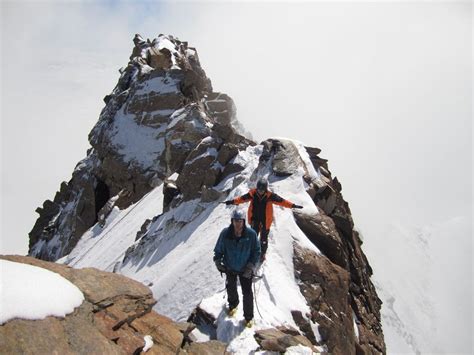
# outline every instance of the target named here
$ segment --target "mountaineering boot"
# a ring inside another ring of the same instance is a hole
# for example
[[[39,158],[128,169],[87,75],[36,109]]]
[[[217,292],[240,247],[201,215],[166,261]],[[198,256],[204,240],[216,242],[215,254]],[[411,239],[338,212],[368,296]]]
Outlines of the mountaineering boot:
[[[251,320],[245,320],[245,326],[246,328],[250,328],[252,327],[254,323],[253,319],[249,319]]]
[[[229,317],[231,317],[235,316],[235,315],[237,312],[237,307],[233,307],[235,308],[230,308],[228,309],[228,313],[227,313]]]

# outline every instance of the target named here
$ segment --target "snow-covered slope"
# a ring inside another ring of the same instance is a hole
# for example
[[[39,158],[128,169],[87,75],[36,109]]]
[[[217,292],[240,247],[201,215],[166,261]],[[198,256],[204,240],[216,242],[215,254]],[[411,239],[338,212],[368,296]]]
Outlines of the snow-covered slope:
[[[297,226],[290,210],[279,207],[275,207],[275,221],[270,236],[268,256],[263,268],[264,277],[255,284],[256,301],[255,318],[255,329],[242,332],[243,328],[241,309],[235,319],[227,320],[223,312],[226,301],[223,278],[215,268],[213,261],[213,249],[221,230],[229,225],[231,208],[219,202],[205,203],[195,200],[185,202],[175,209],[160,215],[161,185],[134,205],[120,212],[116,209],[108,218],[104,230],[97,225],[87,232],[71,253],[60,261],[74,267],[91,266],[106,270],[119,272],[149,285],[158,302],[154,310],[179,321],[185,321],[199,304],[218,319],[217,339],[231,344],[229,350],[245,354],[258,349],[258,344],[248,333],[273,326],[286,325],[297,328],[290,311],[299,310],[304,314],[310,313],[310,309],[295,280],[293,262],[293,242],[320,253]],[[255,171],[258,167],[262,146],[254,146],[240,153],[235,159],[246,167],[239,175],[230,176],[214,189],[225,191],[233,185],[236,179],[245,181],[229,191],[229,199],[242,194],[255,185]],[[295,203],[303,205],[307,213],[319,213],[308,194],[304,193],[304,170],[300,169],[298,173],[282,180],[270,176],[270,189]],[[135,237],[145,219],[160,216],[148,227],[148,233],[141,242],[135,243]],[[267,166],[259,170],[263,177],[271,174]],[[125,257],[125,262],[120,268],[116,263]],[[135,244],[134,249],[125,255],[128,247]],[[316,323],[313,331],[319,335]],[[305,162],[310,160],[304,155]]]
[[[217,271],[212,260],[214,247],[221,230],[229,225],[231,208],[218,202],[207,204],[194,200],[182,204],[177,209],[162,216],[150,227],[150,233],[160,237],[145,244],[140,245],[130,254],[121,270],[124,274],[145,281],[153,282],[152,290],[159,301],[157,310],[176,319],[186,319],[201,299],[213,294],[223,286],[223,280]],[[270,240],[270,248],[267,266],[286,281],[294,279],[292,264],[292,241],[302,239],[307,247],[315,249],[295,224],[291,211],[277,207],[275,213],[276,222]],[[302,172],[296,176],[271,183],[272,189],[276,192],[316,213],[316,209],[308,195],[298,193],[302,187]],[[246,192],[255,182],[248,179],[258,164],[258,152],[262,146],[250,147],[237,158],[245,161],[246,169],[238,176],[246,178],[245,182],[232,189],[228,196],[232,198]],[[223,181],[216,189],[224,190],[233,183],[236,176]],[[277,273],[282,266],[285,272]],[[167,270],[165,275],[162,270]]]
[[[135,241],[137,234],[145,221],[151,219],[162,212],[163,204],[163,197],[162,184],[143,197],[141,200],[125,209],[121,211],[117,206],[113,209],[107,218],[104,227],[96,224],[85,233],[71,253],[58,261],[77,268],[93,266],[105,271],[113,271],[120,266],[120,264],[126,251]]]

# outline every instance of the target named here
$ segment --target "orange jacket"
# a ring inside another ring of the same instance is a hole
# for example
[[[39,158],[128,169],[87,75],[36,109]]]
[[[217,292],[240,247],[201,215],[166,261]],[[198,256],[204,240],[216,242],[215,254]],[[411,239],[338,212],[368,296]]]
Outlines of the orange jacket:
[[[273,220],[273,204],[288,208],[294,207],[294,203],[284,199],[278,195],[269,191],[267,191],[261,198],[258,194],[256,189],[252,189],[247,193],[232,200],[236,205],[251,201],[248,210],[248,220],[251,225],[255,223],[263,223],[266,230],[269,230]]]

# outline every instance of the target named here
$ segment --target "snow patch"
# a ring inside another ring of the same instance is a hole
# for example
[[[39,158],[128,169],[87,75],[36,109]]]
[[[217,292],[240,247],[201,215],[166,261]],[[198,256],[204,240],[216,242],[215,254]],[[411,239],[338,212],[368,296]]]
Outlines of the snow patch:
[[[189,165],[200,159],[210,156],[212,157],[216,157],[218,153],[216,149],[217,148],[208,148],[204,153],[196,157],[189,161],[186,161],[185,165]]]
[[[137,85],[137,89],[134,95],[149,95],[150,93],[159,94],[169,94],[173,93],[180,94],[179,85],[179,81],[168,76],[170,75],[166,75],[164,76],[158,76],[147,80]]]
[[[38,320],[43,319],[49,316],[63,317],[73,312],[75,308],[81,305],[84,299],[83,293],[73,284],[58,274],[39,267],[4,260],[0,260],[0,325],[12,319],[17,318],[32,320]]]
[[[309,348],[300,344],[300,345],[288,347],[285,352],[285,355],[311,355],[315,353]]]
[[[174,127],[178,122],[187,117],[187,108],[185,107],[182,108],[177,110],[171,115],[171,120],[169,124],[168,125],[168,129],[170,129]]]
[[[358,342],[360,341],[359,337],[359,333],[358,324],[359,322],[356,315],[354,311],[352,312],[353,322],[354,332],[357,340]]]
[[[143,352],[147,352],[154,344],[152,337],[150,335],[146,335],[145,337],[144,335],[145,346],[143,348]]]
[[[125,114],[123,106],[117,113],[113,122],[113,125],[110,131],[112,144],[118,148],[118,152],[122,155],[125,162],[133,162],[140,165],[145,168],[153,166],[155,161],[160,157],[165,148],[165,141],[163,137],[158,136],[166,130],[166,124],[159,128],[154,128],[137,124],[134,119],[134,115],[129,114]]]

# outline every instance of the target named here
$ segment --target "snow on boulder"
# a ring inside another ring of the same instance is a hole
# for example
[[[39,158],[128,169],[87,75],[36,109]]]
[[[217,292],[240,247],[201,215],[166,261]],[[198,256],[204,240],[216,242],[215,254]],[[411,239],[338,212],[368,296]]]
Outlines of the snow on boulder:
[[[0,305],[2,326],[0,326],[0,353],[5,354],[135,354],[145,352],[149,354],[179,354],[182,347],[193,345],[188,335],[194,327],[187,323],[178,323],[153,311],[152,307],[155,301],[151,296],[151,291],[145,286],[126,277],[92,268],[74,269],[63,265],[21,256],[1,256],[0,257],[1,278]],[[212,346],[225,348],[225,344],[214,342]]]
[[[76,307],[80,306],[84,299],[83,293],[72,283],[56,273],[34,266],[4,260],[0,260],[0,270],[1,274],[0,283],[0,324],[3,324],[11,319],[18,318],[33,320],[43,319],[49,316],[63,317],[73,312]]]

